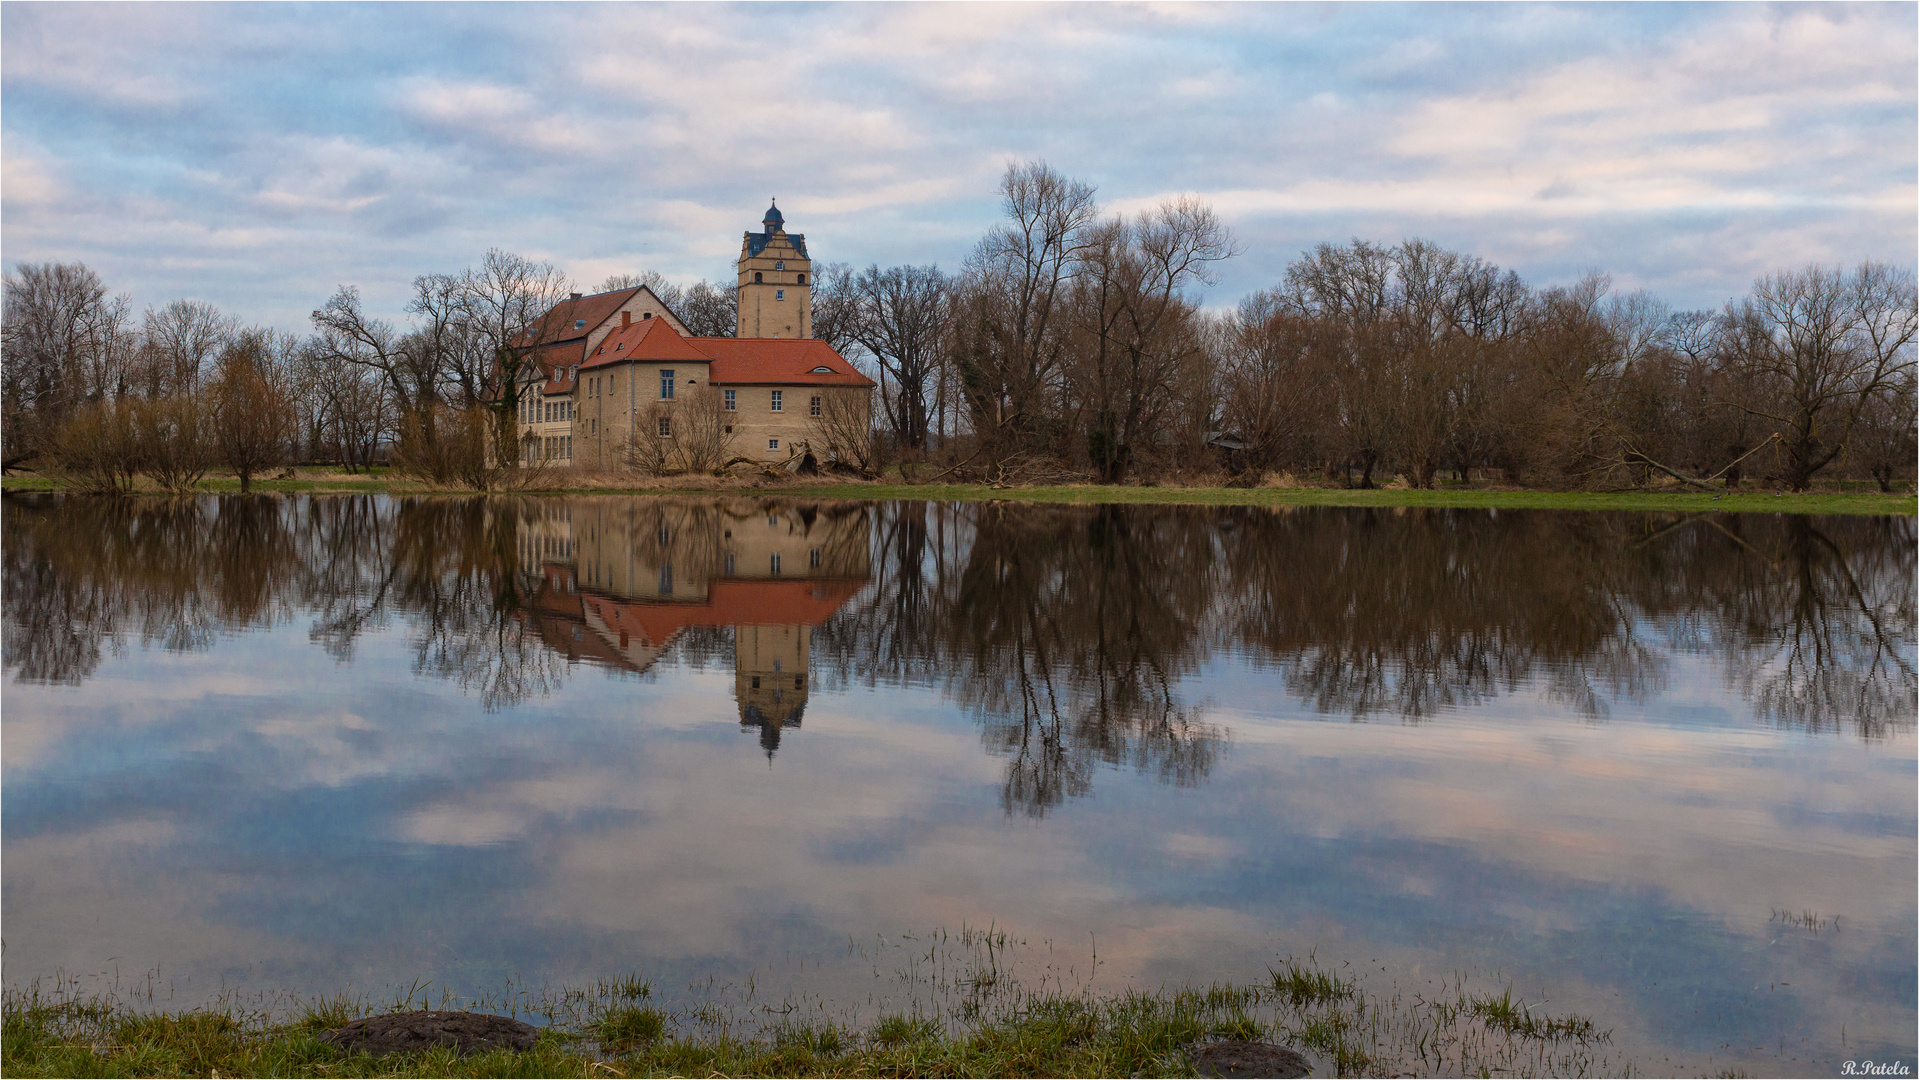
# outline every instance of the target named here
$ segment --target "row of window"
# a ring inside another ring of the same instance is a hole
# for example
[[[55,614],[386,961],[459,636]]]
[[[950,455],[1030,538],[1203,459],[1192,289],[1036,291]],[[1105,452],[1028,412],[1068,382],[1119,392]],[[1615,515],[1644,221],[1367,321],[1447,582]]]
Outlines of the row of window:
[[[523,398],[520,403],[520,420],[524,423],[568,421],[574,417],[573,402],[569,399],[557,399],[549,401]]]
[[[572,436],[547,436],[537,440],[527,440],[525,452],[525,463],[529,465],[537,464],[544,460],[571,460]]]

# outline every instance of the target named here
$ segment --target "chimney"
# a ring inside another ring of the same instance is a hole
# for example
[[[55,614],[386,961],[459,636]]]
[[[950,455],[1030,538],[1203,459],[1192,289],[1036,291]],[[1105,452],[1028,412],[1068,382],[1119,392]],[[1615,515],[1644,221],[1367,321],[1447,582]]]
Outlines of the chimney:
[[[630,326],[632,320],[630,311],[622,311],[622,327]]]
[[[570,299],[576,301],[581,299],[583,294],[578,292],[570,292]]]

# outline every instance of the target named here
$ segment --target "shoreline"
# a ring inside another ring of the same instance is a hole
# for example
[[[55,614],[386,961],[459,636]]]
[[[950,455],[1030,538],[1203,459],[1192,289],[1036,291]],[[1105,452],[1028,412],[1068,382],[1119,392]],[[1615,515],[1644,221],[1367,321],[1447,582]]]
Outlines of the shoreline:
[[[996,1076],[1193,1076],[1208,1056],[1250,1050],[1328,1075],[1630,1075],[1636,1070],[1612,1048],[1612,1033],[1588,1018],[1523,1001],[1511,986],[1474,988],[1455,975],[1415,994],[1371,992],[1341,970],[1306,960],[1282,960],[1261,982],[1107,992],[1028,989],[979,955],[951,987],[958,999],[949,1009],[889,1011],[862,1021],[838,1020],[804,1001],[729,1010],[665,1005],[638,975],[602,981],[588,988],[435,1003],[418,988],[381,999],[343,994],[304,1000],[283,994],[281,1008],[249,1009],[227,994],[208,1006],[177,1011],[151,1008],[151,994],[83,994],[67,983],[49,993],[38,983],[5,990],[0,1072],[8,1076],[785,1076],[789,1077]],[[416,1041],[378,1056],[342,1037],[356,1021],[397,1014],[406,1027],[428,1010],[467,1011],[534,1024],[459,1021],[466,1026],[518,1029],[517,1049],[479,1043],[464,1057],[451,1046]]]
[[[1464,509],[1825,514],[1919,516],[1919,494],[1833,491],[1777,494],[1761,491],[1708,492],[1674,491],[1570,492],[1517,489],[1467,488],[1432,489],[1250,488],[1119,485],[1043,485],[998,487],[982,484],[917,484],[804,480],[647,486],[597,482],[546,484],[489,493],[438,487],[414,480],[324,475],[312,478],[257,480],[252,486],[255,493],[438,495],[495,494],[548,497],[599,495],[653,496],[706,495],[960,502],[1019,502],[1074,505],[1151,505]],[[0,492],[65,491],[70,486],[53,477],[0,478]],[[237,494],[238,481],[212,477],[196,486],[199,494]],[[159,497],[165,493],[141,490],[134,496]]]

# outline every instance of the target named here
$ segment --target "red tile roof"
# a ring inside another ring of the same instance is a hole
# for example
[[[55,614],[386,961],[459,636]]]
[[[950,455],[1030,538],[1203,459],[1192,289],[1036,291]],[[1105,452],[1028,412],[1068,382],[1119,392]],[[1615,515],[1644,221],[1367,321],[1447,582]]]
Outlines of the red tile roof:
[[[822,340],[812,339],[685,337],[660,318],[632,323],[611,333],[582,365],[587,370],[628,360],[710,362],[709,382],[722,385],[839,385],[872,387],[876,385]]]
[[[700,349],[714,358],[709,381],[715,384],[792,384],[837,385],[872,387],[876,384],[857,370],[825,342],[814,339],[724,338],[698,338],[693,340]]]
[[[588,370],[625,360],[710,362],[710,356],[696,348],[693,342],[706,339],[688,339],[679,334],[664,318],[640,319],[627,326],[616,329],[606,337],[582,366]]]
[[[821,625],[864,587],[864,581],[791,579],[779,581],[726,579],[711,581],[705,602],[627,601],[587,593],[583,601],[611,631],[632,633],[645,643],[662,646],[683,629],[693,626]]]
[[[583,338],[609,318],[641,289],[636,287],[563,301],[555,306],[544,319],[526,332],[539,331],[539,338],[542,344]]]

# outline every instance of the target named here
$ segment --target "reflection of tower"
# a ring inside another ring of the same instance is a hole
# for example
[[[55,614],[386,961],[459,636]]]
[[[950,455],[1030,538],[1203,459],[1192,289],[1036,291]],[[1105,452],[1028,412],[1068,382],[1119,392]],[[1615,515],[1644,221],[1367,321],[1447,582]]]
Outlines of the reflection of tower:
[[[807,674],[809,670],[811,628],[806,625],[749,625],[736,627],[736,694],[742,726],[760,727],[760,742],[770,756],[778,747],[782,728],[799,727],[807,698]]]

